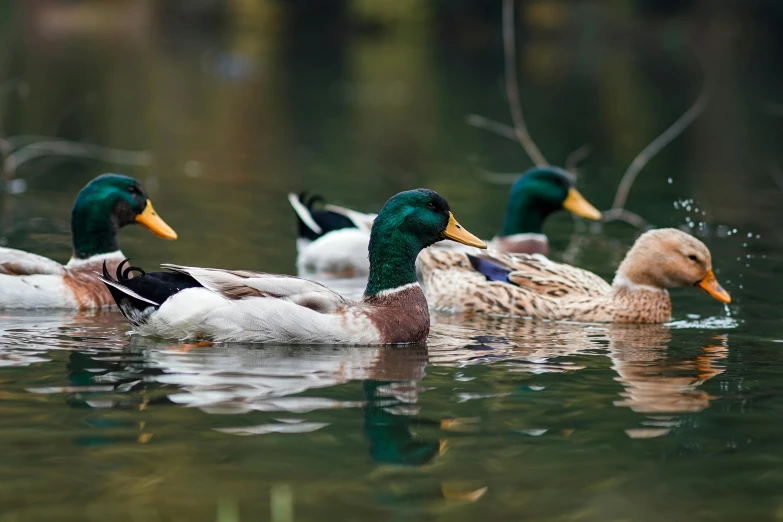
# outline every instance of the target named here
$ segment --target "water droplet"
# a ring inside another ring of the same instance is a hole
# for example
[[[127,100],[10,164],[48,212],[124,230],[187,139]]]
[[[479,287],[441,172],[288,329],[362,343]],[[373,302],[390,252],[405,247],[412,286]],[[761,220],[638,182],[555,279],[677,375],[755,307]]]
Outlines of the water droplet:
[[[7,184],[7,191],[11,194],[16,195],[24,193],[27,189],[27,183],[24,179],[18,178],[10,180]]]
[[[670,176],[668,179],[668,184],[672,184],[673,180]]]
[[[193,160],[189,160],[191,161],[186,162],[184,166],[184,171],[187,176],[192,178],[200,176],[202,173],[202,168],[199,162]]]

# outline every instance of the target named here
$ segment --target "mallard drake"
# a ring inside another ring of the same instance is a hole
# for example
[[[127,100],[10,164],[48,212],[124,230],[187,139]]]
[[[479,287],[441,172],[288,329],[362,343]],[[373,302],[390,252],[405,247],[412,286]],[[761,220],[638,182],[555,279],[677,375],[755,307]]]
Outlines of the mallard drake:
[[[505,219],[501,230],[489,243],[490,248],[508,253],[549,255],[548,239],[543,230],[543,224],[547,217],[557,211],[564,209],[579,217],[592,220],[601,220],[601,213],[582,196],[575,187],[573,176],[565,170],[557,167],[548,166],[532,168],[524,173],[512,186],[507,203]]]
[[[46,257],[10,248],[0,248],[0,308],[57,308],[84,309],[112,305],[112,296],[101,283],[95,279],[94,272],[104,264],[112,269],[116,268],[125,257],[118,247],[117,236],[119,228],[130,224],[139,223],[160,238],[174,240],[178,235],[159,217],[141,184],[130,177],[106,173],[94,179],[79,192],[72,209],[71,223],[73,254],[66,266]]]
[[[297,241],[297,269],[300,274],[326,274],[349,277],[369,274],[369,263],[367,255],[367,247],[373,222],[377,214],[367,214],[331,204],[317,205],[324,202],[323,197],[316,195],[308,198],[306,193],[296,194],[290,193],[287,198],[297,215],[298,236]]]
[[[470,312],[521,316],[549,320],[563,320],[583,322],[662,323],[671,320],[671,303],[667,288],[686,286],[697,286],[719,301],[729,304],[730,296],[718,283],[713,273],[710,252],[701,241],[677,229],[659,229],[646,232],[639,237],[622,262],[611,285],[593,273],[567,265],[554,262],[540,255],[510,255],[495,251],[481,256],[449,251],[426,251],[420,257],[425,292],[433,309],[457,313]]]
[[[397,194],[386,203],[373,224],[369,247],[370,272],[363,299],[353,302],[320,284],[297,277],[256,272],[164,265],[170,272],[146,273],[132,266],[124,270],[119,266],[115,280],[105,270],[100,278],[108,287],[123,314],[139,333],[186,340],[269,342],[297,344],[403,344],[423,342],[427,338],[430,323],[427,302],[416,278],[415,260],[421,250],[443,239],[450,239],[473,247],[485,248],[484,243],[461,227],[454,218],[445,199],[431,190],[420,189]],[[126,277],[134,270],[142,274],[132,278]]]
[[[318,196],[308,199],[302,195],[289,194],[289,201],[297,213],[299,230],[297,267],[300,273],[331,274],[345,276],[360,276],[369,273],[369,263],[365,254],[374,215],[361,213],[333,205],[315,206],[322,199]],[[501,230],[489,243],[491,248],[510,253],[532,253],[549,254],[548,240],[542,228],[547,217],[554,212],[563,209],[583,218],[597,220],[601,218],[601,213],[587,201],[574,186],[574,179],[567,171],[556,167],[532,168],[523,174],[511,189],[506,209],[505,221]],[[461,250],[457,244],[444,244],[439,246],[447,249],[451,245]]]

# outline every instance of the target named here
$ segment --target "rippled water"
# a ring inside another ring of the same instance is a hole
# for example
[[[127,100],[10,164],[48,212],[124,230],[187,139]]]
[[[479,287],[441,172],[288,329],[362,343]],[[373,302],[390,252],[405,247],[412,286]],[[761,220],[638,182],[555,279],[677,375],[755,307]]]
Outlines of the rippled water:
[[[619,178],[633,156],[692,103],[701,81],[691,52],[676,42],[698,34],[712,54],[718,76],[713,103],[696,125],[641,172],[628,204],[656,225],[692,228],[711,248],[717,276],[735,300],[725,308],[692,288],[673,292],[674,322],[654,327],[540,323],[521,319],[436,315],[426,348],[220,345],[184,345],[132,336],[120,313],[0,312],[0,522],[34,521],[463,520],[610,521],[783,520],[783,373],[781,193],[774,176],[783,121],[771,114],[783,81],[763,31],[742,31],[741,19],[728,17],[712,31],[685,17],[679,26],[638,26],[642,41],[621,48],[608,36],[566,38],[533,30],[520,43],[520,79],[530,130],[552,162],[590,140],[594,151],[580,170],[579,189],[599,208],[609,207]],[[68,12],[90,2],[68,3],[54,18],[38,7],[16,9],[25,37],[7,28],[2,76],[20,83],[2,92],[2,132],[15,135],[47,134],[114,147],[149,150],[153,162],[140,167],[42,157],[19,168],[0,202],[0,241],[64,261],[69,254],[68,213],[74,195],[89,178],[108,169],[133,174],[145,183],[159,213],[181,234],[178,242],[163,242],[132,226],[119,234],[123,250],[148,270],[161,262],[293,272],[295,222],[284,195],[307,188],[362,211],[375,211],[395,191],[426,185],[445,194],[462,225],[484,238],[499,228],[507,187],[484,182],[479,170],[519,171],[530,165],[517,144],[465,126],[464,115],[475,111],[507,122],[508,112],[496,81],[502,68],[496,16],[468,36],[455,24],[440,32],[433,28],[303,38],[308,29],[267,6],[221,34],[157,32],[140,14],[126,25],[78,25]],[[560,214],[547,223],[555,257],[610,277],[637,232],[619,223],[595,230]],[[617,22],[596,8],[568,23]],[[361,292],[363,281],[329,281],[351,295]]]
[[[129,335],[121,315],[111,312],[94,314],[4,314],[0,320],[2,415],[0,422],[2,504],[18,520],[60,520],[87,516],[123,520],[170,520],[183,515],[204,520],[224,516],[294,510],[297,519],[315,519],[327,508],[332,520],[419,516],[471,520],[479,516],[532,517],[538,520],[587,519],[686,520],[747,515],[747,511],[766,516],[776,509],[773,492],[780,483],[774,411],[781,411],[774,371],[759,363],[761,349],[748,342],[730,343],[738,324],[724,318],[698,326],[606,326],[538,323],[524,320],[436,316],[428,347],[398,348],[224,345],[206,346],[178,345]]]

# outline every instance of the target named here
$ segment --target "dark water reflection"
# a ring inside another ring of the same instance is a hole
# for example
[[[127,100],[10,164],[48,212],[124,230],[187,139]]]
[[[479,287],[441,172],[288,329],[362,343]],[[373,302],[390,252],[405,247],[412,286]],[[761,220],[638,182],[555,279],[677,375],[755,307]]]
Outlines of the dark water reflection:
[[[644,169],[630,194],[628,207],[657,225],[691,228],[710,246],[718,277],[734,298],[727,309],[691,288],[673,292],[675,322],[662,326],[573,325],[487,317],[435,316],[427,348],[308,347],[239,345],[187,346],[134,337],[119,314],[0,313],[0,521],[298,520],[782,520],[783,510],[781,324],[782,208],[776,176],[783,122],[775,113],[781,90],[779,10],[774,2],[702,3],[641,2],[638,10],[544,0],[520,3],[520,83],[527,122],[545,156],[555,163],[588,141],[594,151],[579,169],[579,190],[599,208],[609,207],[619,178],[636,153],[691,105],[703,81],[689,42],[701,49],[716,75],[713,101],[697,123]],[[507,188],[485,182],[478,170],[518,172],[531,165],[517,144],[464,125],[467,112],[507,121],[508,112],[496,82],[502,69],[498,19],[489,2],[434,2],[427,17],[402,8],[390,18],[372,24],[374,2],[322,3],[338,9],[294,9],[291,2],[231,2],[226,11],[178,16],[176,7],[141,0],[90,11],[94,2],[16,2],[2,11],[0,131],[11,142],[42,134],[150,153],[146,167],[42,156],[21,166],[0,195],[0,242],[66,261],[70,253],[69,210],[75,194],[89,178],[111,169],[143,180],[160,214],[180,233],[178,242],[162,242],[135,226],[122,230],[119,243],[135,263],[151,268],[161,262],[294,272],[295,224],[285,194],[306,189],[358,210],[375,211],[395,192],[425,185],[445,194],[461,223],[481,237],[490,237],[500,227]],[[559,214],[546,224],[555,257],[610,277],[637,232],[619,223],[593,229]],[[338,290],[358,296],[364,281],[329,281]]]
[[[335,517],[364,518],[391,511],[401,516],[426,513],[468,520],[488,510],[501,515],[523,511],[542,519],[559,519],[563,512],[642,517],[660,492],[647,488],[681,479],[681,466],[696,459],[725,459],[760,434],[745,434],[747,441],[709,427],[727,415],[746,414],[740,377],[726,375],[730,349],[726,322],[715,331],[664,326],[593,326],[539,323],[523,320],[436,315],[429,347],[394,348],[231,345],[201,346],[175,344],[124,334],[126,329],[119,313],[4,315],[2,337],[4,414],[0,423],[2,458],[3,502],[25,519],[61,517],[62,509],[128,516],[166,518],[177,508],[211,519],[205,512],[266,512],[268,502],[295,506],[298,519],[316,515],[327,502]],[[690,501],[684,499],[665,508],[672,517],[685,519]],[[692,472],[691,494],[708,491]]]

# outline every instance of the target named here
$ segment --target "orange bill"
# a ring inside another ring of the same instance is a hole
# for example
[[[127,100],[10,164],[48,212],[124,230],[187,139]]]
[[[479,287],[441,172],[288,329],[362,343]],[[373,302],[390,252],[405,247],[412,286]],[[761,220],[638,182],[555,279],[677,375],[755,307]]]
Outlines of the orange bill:
[[[597,220],[601,220],[601,212],[599,211],[592,205],[574,188],[570,188],[568,191],[567,196],[562,205],[564,209],[578,216],[586,219]]]
[[[723,289],[716,279],[712,270],[709,270],[704,278],[695,285],[706,292],[715,299],[719,301],[727,304],[731,302],[731,298],[727,291]]]
[[[449,221],[446,229],[442,234],[443,238],[448,239],[467,245],[483,249],[487,248],[486,244],[478,238],[463,228],[456,220],[451,212],[449,212]]]
[[[148,199],[145,207],[142,213],[136,216],[135,220],[141,225],[149,230],[158,237],[169,240],[174,240],[178,237],[176,232],[163,220],[158,215],[154,209],[150,200]]]

